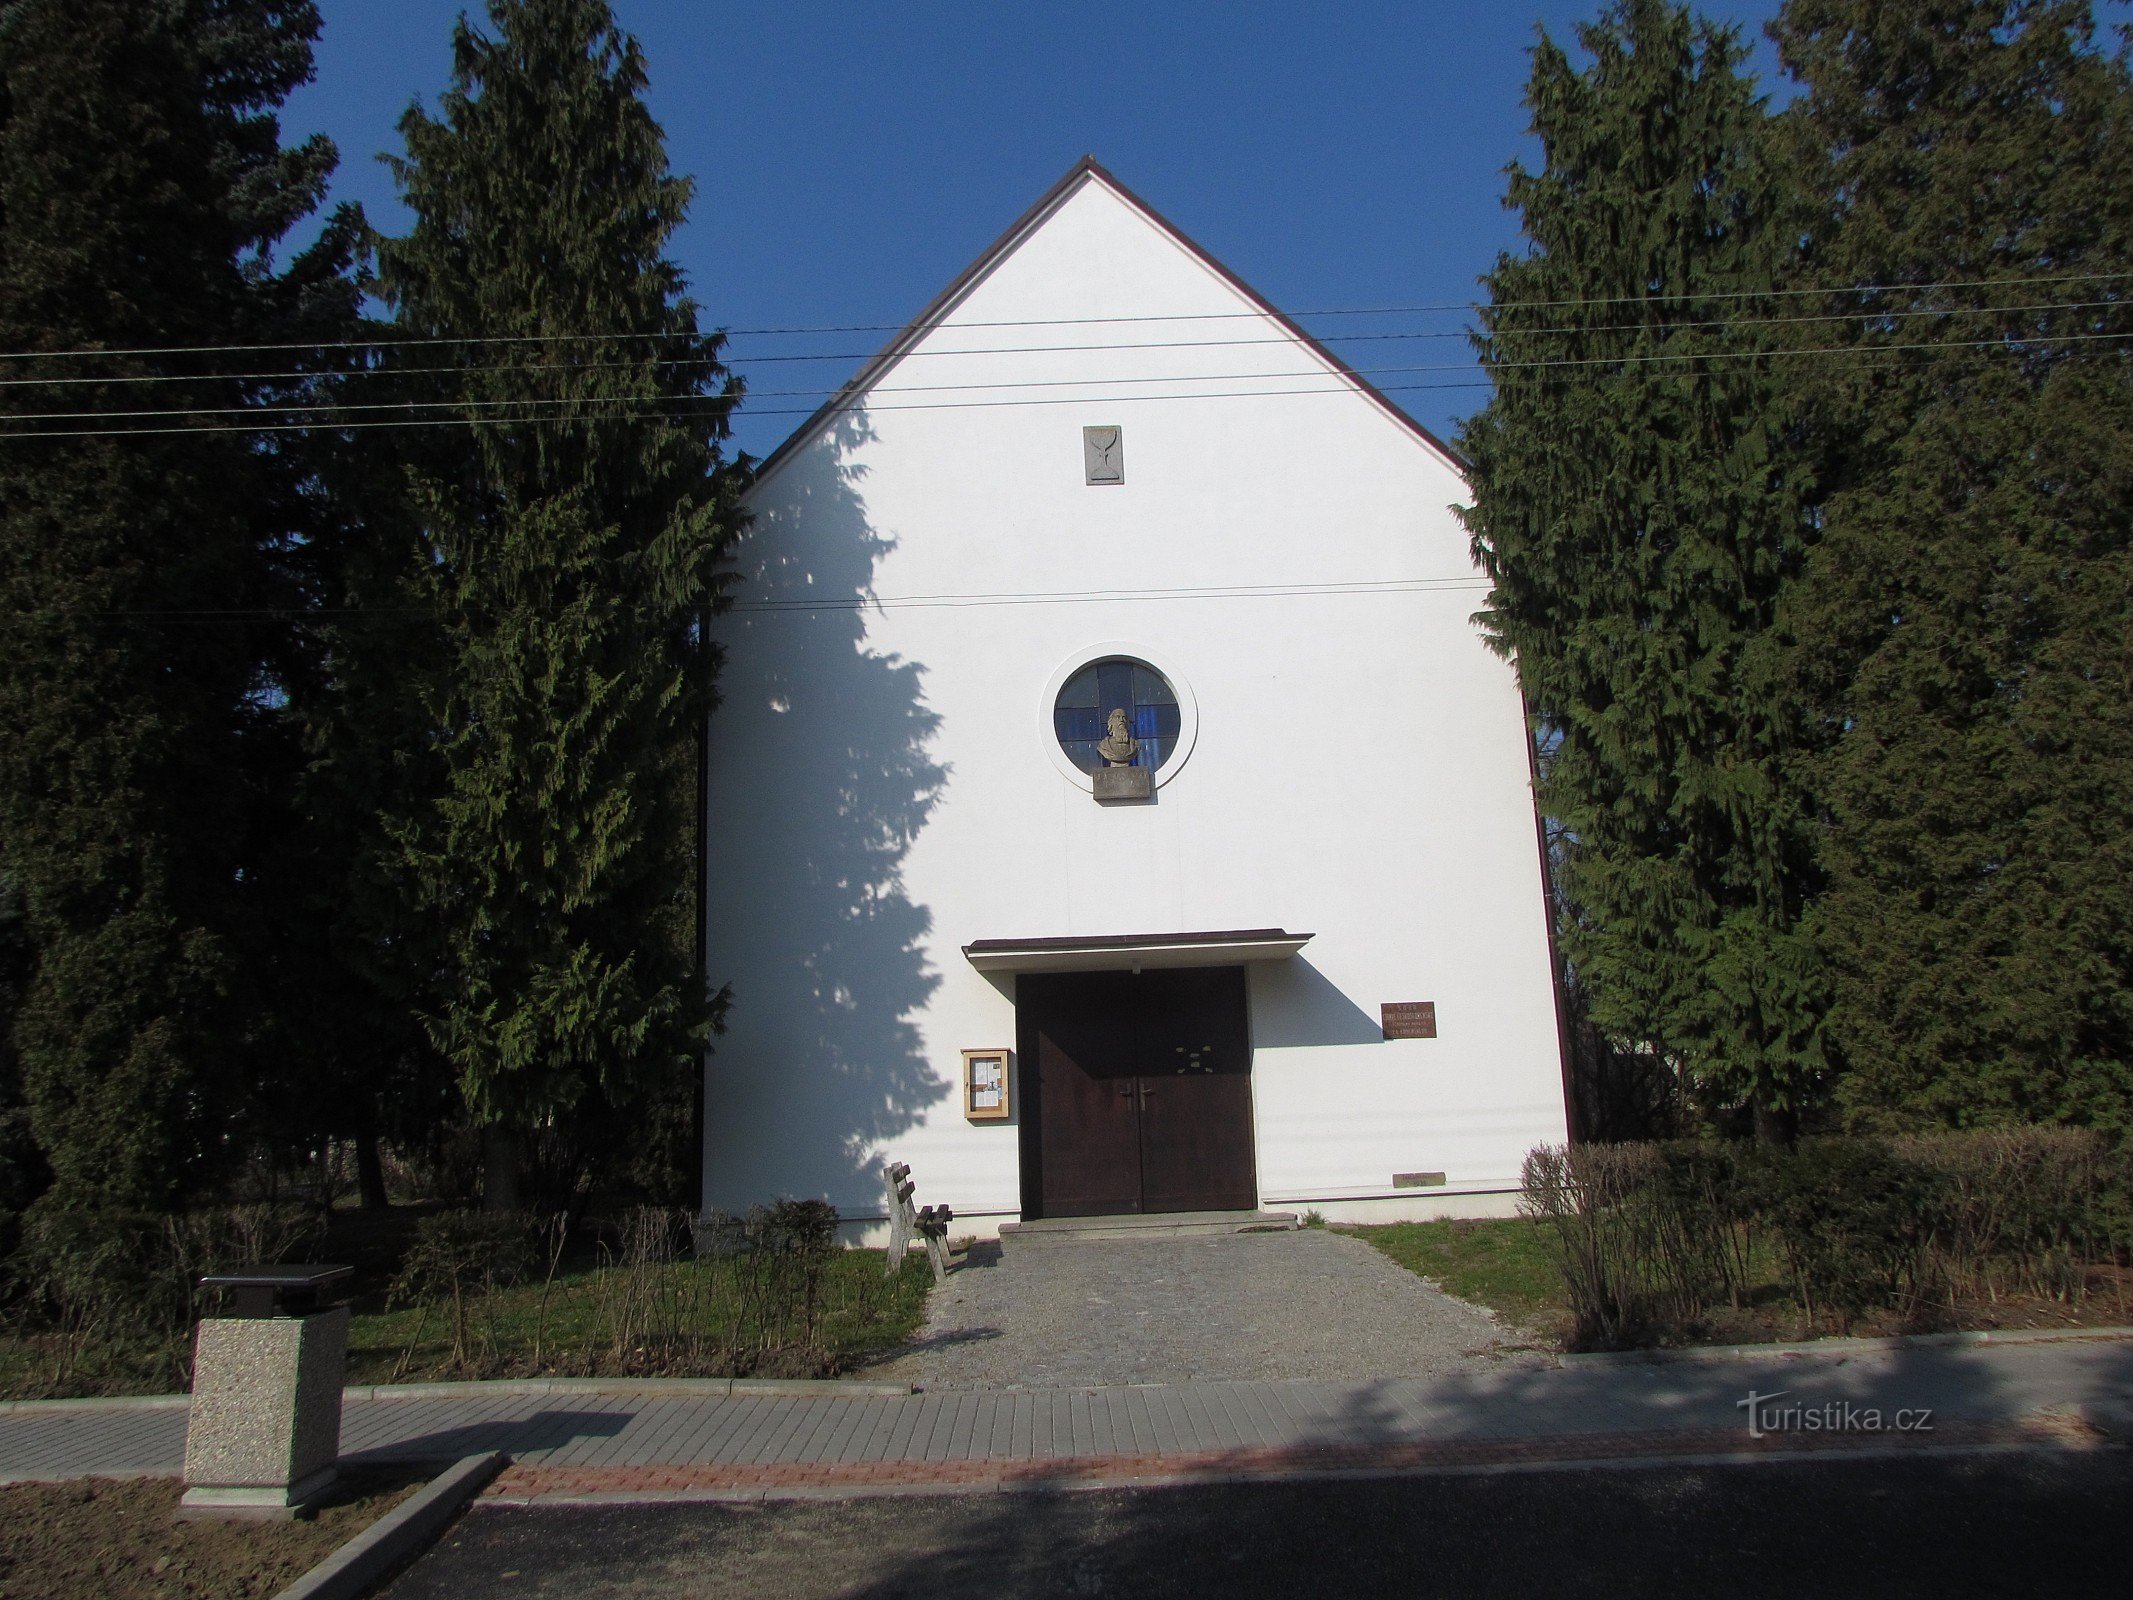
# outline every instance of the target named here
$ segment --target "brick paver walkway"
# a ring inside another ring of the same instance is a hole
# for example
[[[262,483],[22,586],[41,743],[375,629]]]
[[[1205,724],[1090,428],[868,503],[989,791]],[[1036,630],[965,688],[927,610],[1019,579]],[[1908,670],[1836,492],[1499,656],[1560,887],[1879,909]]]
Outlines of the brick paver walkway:
[[[1572,1360],[1556,1367],[1358,1383],[1242,1382],[1036,1390],[937,1390],[914,1394],[695,1397],[507,1392],[350,1399],[343,1426],[345,1460],[438,1460],[500,1449],[515,1463],[491,1493],[523,1499],[658,1493],[846,1492],[899,1487],[1143,1481],[1176,1477],[1504,1466],[1651,1454],[1705,1454],[1802,1447],[1866,1448],[2092,1441],[2105,1436],[2082,1417],[2123,1418],[2133,1397],[2133,1338],[2096,1338],[2000,1345],[1909,1344],[1650,1364]],[[170,1402],[0,1412],[0,1482],[100,1474],[175,1474],[182,1464],[185,1409]],[[1849,1427],[1777,1433],[1759,1445],[1748,1438],[1740,1402],[1751,1389],[1801,1407],[1931,1411],[1931,1428],[1900,1434]]]
[[[963,1265],[929,1296],[926,1325],[909,1351],[871,1374],[920,1382],[930,1388],[1050,1388],[1256,1380],[1353,1380],[1482,1370],[1502,1362],[1505,1330],[1485,1312],[1450,1298],[1362,1240],[1315,1228],[1284,1233],[1035,1242],[972,1246]]]
[[[1458,1471],[1490,1471],[1630,1460],[1707,1459],[1901,1450],[1967,1450],[2045,1446],[2091,1449],[2112,1442],[2107,1433],[2075,1415],[2047,1414],[1995,1421],[1954,1421],[1932,1433],[1865,1436],[1822,1433],[1749,1439],[1741,1428],[1590,1434],[1516,1440],[1460,1440],[1042,1458],[723,1465],[578,1467],[512,1466],[489,1486],[484,1498],[505,1505],[574,1504],[618,1500],[775,1498],[798,1493],[836,1494],[1098,1488]]]

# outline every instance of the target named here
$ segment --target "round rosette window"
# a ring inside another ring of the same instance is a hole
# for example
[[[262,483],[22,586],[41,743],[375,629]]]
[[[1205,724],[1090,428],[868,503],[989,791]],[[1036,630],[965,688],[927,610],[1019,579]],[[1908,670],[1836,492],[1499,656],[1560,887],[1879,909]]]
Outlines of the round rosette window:
[[[1060,749],[1077,769],[1088,774],[1107,766],[1129,766],[1158,771],[1178,753],[1183,723],[1179,698],[1163,674],[1143,660],[1113,655],[1087,664],[1071,674],[1058,690],[1053,707],[1053,727]]]

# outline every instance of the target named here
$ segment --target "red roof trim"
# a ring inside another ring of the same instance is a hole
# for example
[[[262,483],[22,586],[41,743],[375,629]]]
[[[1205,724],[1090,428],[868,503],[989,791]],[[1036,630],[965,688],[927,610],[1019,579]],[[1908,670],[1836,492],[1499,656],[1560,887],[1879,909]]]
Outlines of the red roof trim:
[[[759,464],[755,476],[758,483],[819,433],[826,420],[850,407],[851,400],[911,346],[1086,179],[1099,180],[1179,244],[1211,272],[1346,380],[1396,422],[1445,459],[1463,477],[1467,466],[1457,452],[1421,424],[1118,179],[1090,156],[1085,155],[947,286],[847,382]]]

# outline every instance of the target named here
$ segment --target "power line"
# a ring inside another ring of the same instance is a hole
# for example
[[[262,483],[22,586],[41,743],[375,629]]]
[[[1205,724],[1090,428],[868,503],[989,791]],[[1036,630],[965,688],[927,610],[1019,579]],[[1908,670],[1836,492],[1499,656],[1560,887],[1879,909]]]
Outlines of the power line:
[[[2133,277],[2133,273],[2111,272],[1975,280],[1844,286],[1832,288],[1792,288],[1490,302],[1471,301],[1360,308],[1326,308],[1282,312],[1290,318],[1444,313],[1464,311],[1660,303],[1672,301],[1802,297],[1820,295],[1896,293],[2055,283],[2115,281]],[[1265,317],[1264,310],[1222,313],[1153,314],[1132,316],[956,322],[947,326],[974,327],[1056,326],[1149,321],[1198,321]],[[909,324],[882,324],[723,330],[730,336],[791,335],[842,332],[899,332]]]
[[[382,366],[323,372],[284,369],[273,371],[91,375],[0,378],[0,387],[53,387],[65,385],[98,385],[376,379],[417,376],[482,375],[498,369],[455,365],[411,367]],[[955,356],[1137,350],[1230,348],[1240,345],[1294,345],[1293,338],[1233,341],[1188,340],[1118,344],[1069,344],[905,352],[905,356]],[[1704,320],[1671,324],[1669,332],[1949,316],[1947,308],[1926,307],[1879,312],[1846,312]],[[657,359],[649,361],[546,362],[509,369],[516,373],[657,369],[702,365],[700,361]],[[1507,330],[1517,337],[1653,332],[1649,322]],[[2122,299],[2039,303],[1988,308],[1993,316],[2102,309],[2124,306]],[[731,372],[773,362],[852,361],[870,359],[868,352],[765,355],[720,364]],[[1492,336],[1485,330],[1463,328],[1335,337],[1355,341],[1454,339]],[[829,388],[801,391],[748,391],[755,394],[829,393]]]
[[[903,596],[858,596],[845,600],[737,600],[719,613],[790,614],[910,609],[1014,607],[1053,604],[1096,604],[1126,602],[1332,597],[1487,590],[1492,582],[1484,576],[1453,578],[1348,580],[1309,584],[1209,585],[1170,588],[956,593]],[[122,618],[208,625],[258,619],[364,620],[375,619],[424,620],[442,615],[438,607],[370,607],[187,608],[166,610],[149,608],[70,609],[45,614],[72,617]]]
[[[896,360],[1001,355],[1041,355],[1131,351],[1198,350],[1297,345],[1292,335],[1267,338],[1127,342],[1058,345],[988,346],[965,349],[914,349],[898,353]],[[776,354],[752,357],[734,364],[738,367],[810,362],[871,360],[877,352],[842,352],[830,354]],[[1391,332],[1333,336],[1332,343],[1384,343],[1443,337],[1465,337],[1467,329],[1442,332]],[[1870,314],[1860,313],[1856,320],[1873,320]],[[1644,331],[1634,326],[1610,331]],[[2095,302],[2099,305],[2118,305],[2124,302]],[[1609,331],[1568,329],[1564,332]]]
[[[1120,601],[1264,598],[1428,592],[1492,587],[1489,579],[1479,577],[1448,579],[1370,580],[1297,585],[1213,586],[1171,589],[1028,592],[864,598],[852,601],[735,601],[729,609],[765,612],[801,612],[882,609],[906,609],[1100,603]]]
[[[444,417],[342,422],[267,423],[94,430],[29,429],[0,432],[0,439],[192,432],[259,432],[437,425],[503,425],[544,421],[569,422],[700,416],[703,411],[672,408],[731,405],[730,396],[700,395],[641,400],[630,396],[521,397],[502,399],[349,403],[289,402],[230,407],[103,410],[18,414],[8,420],[39,422],[315,412],[446,410],[537,406],[595,408],[576,415],[532,414],[503,417]],[[1486,371],[1639,366],[1661,363],[1741,360],[1780,356],[1860,356],[2016,346],[2041,347],[2133,338],[2131,331],[2017,339],[1930,341],[1888,345],[1786,348],[1542,359],[1484,363]],[[1356,391],[1328,372],[1329,387],[1126,395],[1092,394],[1021,399],[919,402],[878,406],[858,397],[845,409],[885,412],[1295,396]],[[1149,378],[1038,380],[972,385],[909,386],[867,393],[1070,386],[1092,389],[1147,382],[1196,383],[1254,380],[1285,382],[1303,375],[1278,373],[1223,376],[1167,375]],[[1375,385],[1382,393],[1490,385],[1485,383]],[[810,415],[809,408],[767,408],[744,413],[751,417]],[[1464,371],[1463,364],[1374,369],[1381,372]]]
[[[534,344],[636,340],[675,340],[854,332],[902,331],[906,325],[883,324],[652,332],[628,331],[590,333],[423,337],[371,340],[259,343],[0,352],[0,360],[136,357],[189,354],[216,354]],[[2063,274],[1979,280],[1616,296],[1497,302],[1450,302],[1432,305],[1325,309],[1284,314],[1292,317],[1478,312],[1569,307],[1926,292],[2080,282],[2114,282],[2133,277],[2133,272]],[[1170,321],[1265,319],[1267,311],[1015,320],[936,323],[941,328],[1075,326]],[[826,356],[821,359],[856,359],[848,356]]]
[[[241,433],[334,432],[383,428],[506,426],[533,423],[571,423],[672,418],[679,420],[701,413],[678,412],[658,405],[629,410],[610,409],[595,415],[525,415],[487,418],[445,417],[376,420],[243,423],[89,429],[0,431],[0,440]],[[1097,404],[1109,405],[1164,400],[1258,398],[1324,394],[1356,394],[1352,386],[1299,389],[1096,397],[1080,396],[1019,400],[917,403],[872,408],[857,400],[838,410],[891,412]],[[1485,379],[1447,383],[1382,386],[1381,392],[1492,387]],[[748,417],[812,416],[821,408],[766,408],[747,413]],[[159,414],[180,416],[190,414],[177,410]]]

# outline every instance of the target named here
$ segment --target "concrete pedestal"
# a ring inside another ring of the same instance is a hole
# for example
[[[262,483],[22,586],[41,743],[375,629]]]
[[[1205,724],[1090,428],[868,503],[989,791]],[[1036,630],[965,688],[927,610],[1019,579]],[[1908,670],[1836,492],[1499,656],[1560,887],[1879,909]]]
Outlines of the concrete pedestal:
[[[350,1313],[345,1306],[297,1316],[208,1318],[198,1326],[180,1515],[188,1517],[290,1517],[333,1483],[338,1452]]]
[[[1153,796],[1152,773],[1146,768],[1119,767],[1105,766],[1092,772],[1094,798],[1101,803],[1150,800]]]

